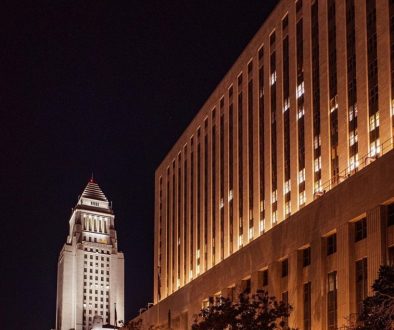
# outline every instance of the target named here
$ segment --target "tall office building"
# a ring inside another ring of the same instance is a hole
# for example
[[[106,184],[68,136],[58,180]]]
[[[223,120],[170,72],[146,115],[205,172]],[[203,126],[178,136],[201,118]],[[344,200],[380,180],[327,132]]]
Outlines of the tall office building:
[[[289,319],[290,326],[302,329],[337,329],[359,313],[362,300],[369,294],[380,265],[394,260],[394,155],[393,146],[394,106],[394,2],[386,0],[281,0],[157,169],[155,179],[154,305],[142,315],[145,325],[189,329],[195,315],[207,303],[210,296],[221,295],[235,299],[238,293],[247,288],[252,291],[263,288],[278,298],[287,300],[295,308]]]
[[[110,203],[97,183],[91,178],[72,212],[69,222],[69,234],[66,242],[60,253],[58,262],[56,330],[91,330],[94,318],[98,316],[102,318],[104,323],[113,324],[120,320],[124,320],[124,257],[122,252],[118,251],[117,237],[114,222],[114,214]]]

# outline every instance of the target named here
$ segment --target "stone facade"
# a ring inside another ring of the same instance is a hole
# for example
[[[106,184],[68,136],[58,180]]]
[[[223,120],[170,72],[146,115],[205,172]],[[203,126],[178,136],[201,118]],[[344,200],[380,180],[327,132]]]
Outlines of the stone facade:
[[[379,266],[387,261],[393,250],[393,228],[387,220],[392,211],[394,173],[393,139],[394,113],[394,24],[394,3],[387,0],[281,0],[156,170],[155,181],[154,306],[142,315],[145,324],[180,329],[190,329],[193,317],[210,295],[233,295],[250,282],[252,291],[262,287],[262,273],[268,269],[269,284],[264,288],[279,298],[286,297],[295,308],[289,324],[302,329],[336,329],[344,324],[344,318],[357,313],[360,300],[369,292]],[[288,275],[283,275],[282,268],[288,265]]]
[[[124,320],[124,257],[122,252],[118,251],[116,231],[114,224],[114,216],[111,205],[96,182],[90,180],[73,210],[69,221],[70,229],[66,242],[59,255],[58,268],[56,330],[91,330],[94,318],[101,317],[104,323],[114,324],[120,320]]]

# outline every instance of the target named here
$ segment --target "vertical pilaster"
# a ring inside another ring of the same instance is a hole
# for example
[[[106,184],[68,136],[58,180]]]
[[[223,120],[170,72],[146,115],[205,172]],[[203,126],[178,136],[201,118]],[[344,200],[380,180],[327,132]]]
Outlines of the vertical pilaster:
[[[389,13],[390,13],[389,6],[389,1],[384,1],[376,0],[376,16],[377,50],[378,72],[379,105],[380,121],[380,127],[379,131],[380,137],[380,142],[382,143],[391,138],[392,123],[391,112],[391,70],[389,70],[390,66],[390,28],[389,24],[390,20]]]
[[[385,264],[386,258],[386,245],[385,206],[378,206],[368,212],[367,213],[367,261],[368,269],[367,273],[368,287],[368,295],[371,295],[373,292],[371,287],[373,283],[377,277],[379,269],[381,265]]]

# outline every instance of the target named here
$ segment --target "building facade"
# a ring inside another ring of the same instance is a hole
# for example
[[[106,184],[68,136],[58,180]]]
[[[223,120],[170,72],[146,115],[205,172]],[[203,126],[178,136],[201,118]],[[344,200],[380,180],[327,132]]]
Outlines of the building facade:
[[[124,257],[122,252],[118,251],[117,237],[114,222],[114,214],[110,203],[97,183],[91,178],[72,212],[69,222],[69,233],[67,240],[60,253],[58,263],[56,326],[56,330],[90,330],[93,325],[93,321],[99,317],[105,324],[115,324],[120,320],[124,320]]]
[[[155,172],[154,306],[142,315],[145,324],[178,329],[190,328],[193,318],[211,295],[234,296],[248,286],[252,291],[261,288],[293,305],[294,311],[289,319],[290,325],[302,329],[336,329],[344,325],[345,318],[354,317],[359,311],[361,301],[369,294],[380,264],[388,263],[394,257],[394,157],[393,146],[394,106],[394,2],[387,0],[281,0]]]

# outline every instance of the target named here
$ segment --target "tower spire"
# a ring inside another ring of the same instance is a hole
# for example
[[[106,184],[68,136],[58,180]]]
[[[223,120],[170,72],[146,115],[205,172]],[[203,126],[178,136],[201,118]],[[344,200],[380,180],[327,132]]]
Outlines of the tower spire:
[[[95,183],[94,176],[94,172],[92,171],[91,175],[90,182]]]

